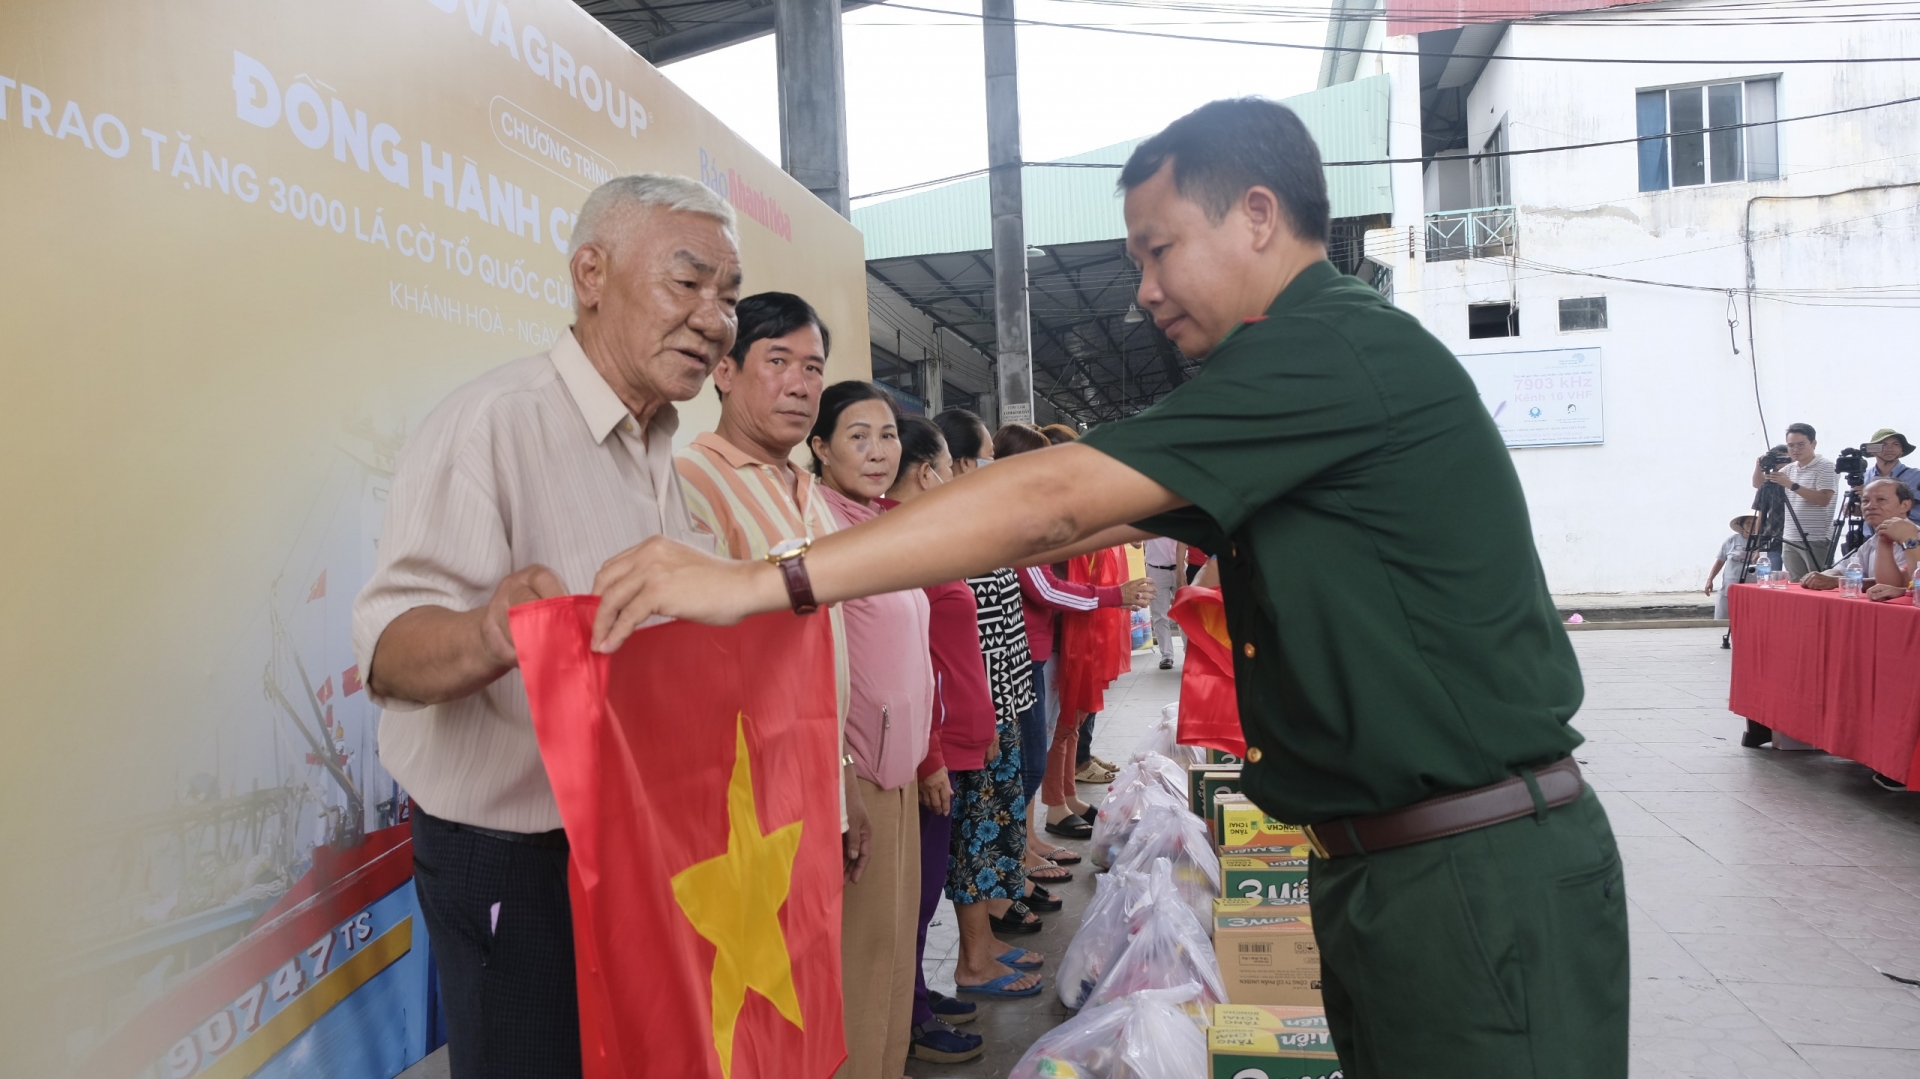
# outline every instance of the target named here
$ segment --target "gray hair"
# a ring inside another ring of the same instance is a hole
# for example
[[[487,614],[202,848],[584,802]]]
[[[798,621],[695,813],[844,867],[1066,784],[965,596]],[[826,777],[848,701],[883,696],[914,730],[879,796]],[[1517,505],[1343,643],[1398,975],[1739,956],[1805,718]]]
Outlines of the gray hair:
[[[632,212],[649,207],[708,216],[719,220],[732,238],[736,228],[736,216],[730,204],[706,186],[688,177],[654,173],[618,177],[599,186],[585,200],[573,230],[571,248],[573,252],[590,243],[608,246],[610,225]]]
[[[1888,477],[1882,477],[1865,485],[1863,490],[1882,485],[1891,485],[1896,501],[1911,502],[1915,500],[1915,492],[1906,482]]]

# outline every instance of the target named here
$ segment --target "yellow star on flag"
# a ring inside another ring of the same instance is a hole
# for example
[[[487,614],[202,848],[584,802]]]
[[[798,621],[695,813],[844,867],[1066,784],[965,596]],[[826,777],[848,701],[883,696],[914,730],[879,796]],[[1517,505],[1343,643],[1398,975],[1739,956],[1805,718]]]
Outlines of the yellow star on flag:
[[[730,1078],[737,1022],[749,988],[759,993],[796,1027],[804,1027],[793,980],[791,961],[778,915],[788,896],[803,823],[796,820],[768,834],[760,830],[742,712],[736,719],[736,757],[727,791],[728,839],[725,853],[697,863],[673,876],[670,883],[677,902],[697,932],[717,949],[711,976],[712,1034],[724,1075]]]

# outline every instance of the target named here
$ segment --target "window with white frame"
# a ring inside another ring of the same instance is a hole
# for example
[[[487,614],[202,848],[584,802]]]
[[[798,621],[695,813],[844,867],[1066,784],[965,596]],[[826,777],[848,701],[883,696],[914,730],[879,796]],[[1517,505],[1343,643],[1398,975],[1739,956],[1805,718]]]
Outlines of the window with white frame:
[[[1770,180],[1780,176],[1776,126],[1778,78],[1764,78],[1641,91],[1637,94],[1638,157],[1639,189],[1645,191],[1750,180]]]

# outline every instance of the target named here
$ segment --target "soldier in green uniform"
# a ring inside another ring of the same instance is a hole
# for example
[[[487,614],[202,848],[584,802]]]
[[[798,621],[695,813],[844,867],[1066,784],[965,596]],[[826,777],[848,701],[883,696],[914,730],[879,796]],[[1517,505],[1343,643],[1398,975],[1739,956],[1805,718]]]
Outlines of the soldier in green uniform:
[[[951,580],[997,565],[1040,562],[1150,534],[1168,535],[1218,554],[1247,742],[1246,793],[1272,816],[1310,825],[1312,904],[1330,1026],[1348,1079],[1619,1079],[1626,1075],[1628,952],[1621,867],[1607,818],[1568,753],[1582,740],[1567,724],[1583,696],[1578,667],[1543,580],[1522,491],[1502,441],[1459,362],[1414,319],[1326,261],[1329,207],[1319,154],[1298,118],[1281,105],[1251,98],[1206,105],[1140,145],[1123,171],[1129,251],[1143,273],[1137,300],[1186,355],[1206,358],[1202,372],[1141,414],[1097,428],[1078,443],[1013,458],[870,522],[764,564],[724,563],[657,539],[610,560],[595,587],[603,597],[597,641],[610,650],[642,619],[660,613],[711,622]]]

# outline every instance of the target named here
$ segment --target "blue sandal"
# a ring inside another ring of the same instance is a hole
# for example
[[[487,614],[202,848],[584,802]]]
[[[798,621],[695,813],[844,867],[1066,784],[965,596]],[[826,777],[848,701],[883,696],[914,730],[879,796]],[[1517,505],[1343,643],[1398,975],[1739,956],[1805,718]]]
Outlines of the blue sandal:
[[[1033,986],[1022,990],[1011,990],[1006,988],[1026,976],[1022,973],[1014,972],[978,986],[956,985],[957,992],[972,993],[990,997],[1011,998],[1025,998],[1038,995],[1044,987],[1044,979],[1037,980]]]
[[[998,957],[997,961],[1018,971],[1029,971],[1041,969],[1044,965],[1044,958],[1035,961],[1021,962],[1015,961],[1018,956],[1038,954],[1024,949],[1014,949]]]

